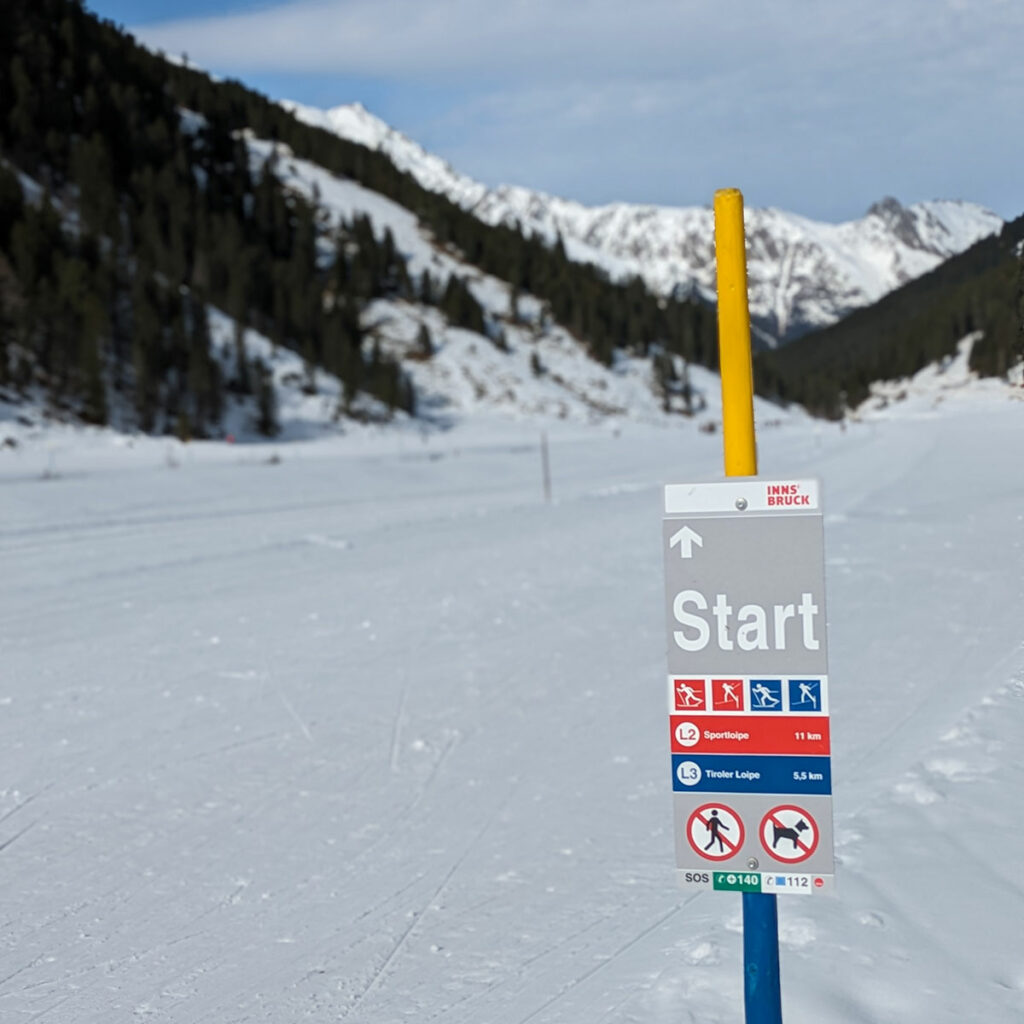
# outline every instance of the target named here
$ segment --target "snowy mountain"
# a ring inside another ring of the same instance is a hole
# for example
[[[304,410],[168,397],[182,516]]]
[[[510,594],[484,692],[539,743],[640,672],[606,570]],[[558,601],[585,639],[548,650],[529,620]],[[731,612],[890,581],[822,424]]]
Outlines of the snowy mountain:
[[[676,413],[708,432],[716,430],[717,345],[711,283],[710,212],[615,206],[594,210],[521,189],[489,189],[461,175],[356,106],[326,112],[285,107],[236,83],[219,82],[183,62],[170,63],[70,0],[12,0],[7,62],[0,61],[0,83],[20,94],[27,78],[48,102],[0,111],[5,156],[0,161],[0,417],[36,431],[37,418],[189,438],[303,437],[349,432],[394,420],[429,430],[485,415],[548,421],[667,424]],[[957,338],[979,332],[968,363],[972,372],[1002,375],[1020,360],[1007,282],[1017,273],[1013,224],[879,302],[881,319],[942,305],[928,320],[880,335],[867,311],[759,359],[759,393],[832,417],[868,397],[868,382],[910,374],[951,353]],[[859,225],[819,226],[773,211],[750,213],[754,313],[780,336],[872,297],[999,223],[962,204],[939,204],[907,210],[886,201]],[[869,325],[835,360],[833,333]],[[766,404],[761,421],[790,415]]]
[[[891,197],[874,204],[862,219],[839,224],[818,222],[776,209],[747,209],[746,217],[749,257],[748,271],[751,314],[771,338],[784,339],[834,322],[855,309],[869,304],[1001,228],[1002,218],[981,206],[963,201],[933,201],[904,206]],[[490,188],[467,177],[355,103],[325,111],[292,103],[284,105],[301,120],[383,153],[426,188],[442,193],[489,224],[517,224],[552,240],[561,233],[569,257],[603,266],[614,276],[639,274],[651,288],[661,293],[694,291],[712,300],[714,295],[713,213],[709,208],[649,206],[619,203],[593,207],[516,186]]]

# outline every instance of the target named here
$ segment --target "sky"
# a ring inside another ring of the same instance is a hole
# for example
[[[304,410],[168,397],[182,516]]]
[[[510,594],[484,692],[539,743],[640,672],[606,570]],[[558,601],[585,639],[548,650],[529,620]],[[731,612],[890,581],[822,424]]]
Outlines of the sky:
[[[883,195],[906,202],[957,197],[980,203],[1007,218],[1024,214],[1024,176],[1021,172],[1024,69],[1018,50],[1024,35],[1024,4],[1017,0],[865,0],[843,4],[821,0],[431,0],[300,0],[284,3],[235,0],[86,0],[92,10],[125,26],[145,44],[172,54],[183,54],[215,74],[237,78],[270,96],[325,107],[357,101],[464,172],[490,185],[518,184],[592,204],[620,201],[669,205],[708,205],[716,188],[739,186],[750,206],[772,206],[831,222],[856,218]]]

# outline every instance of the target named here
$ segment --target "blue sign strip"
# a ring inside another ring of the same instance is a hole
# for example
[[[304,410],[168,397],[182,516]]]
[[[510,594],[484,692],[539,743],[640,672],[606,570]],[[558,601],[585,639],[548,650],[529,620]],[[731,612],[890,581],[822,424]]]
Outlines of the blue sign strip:
[[[731,792],[787,794],[831,794],[830,757],[765,755],[761,756],[700,755],[680,754],[672,756],[673,790],[679,792],[687,791],[724,793]]]

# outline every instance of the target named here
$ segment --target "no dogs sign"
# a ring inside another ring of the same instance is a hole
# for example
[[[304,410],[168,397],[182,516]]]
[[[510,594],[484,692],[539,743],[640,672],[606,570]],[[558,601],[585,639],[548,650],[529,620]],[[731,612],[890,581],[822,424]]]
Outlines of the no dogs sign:
[[[831,772],[822,511],[818,481],[733,478],[725,482],[669,485],[665,490],[663,549],[665,558],[669,725],[679,878],[684,886],[778,892],[816,892],[832,888]]]
[[[798,863],[806,860],[814,854],[818,844],[818,829],[814,816],[799,806],[783,805],[771,809],[763,818],[761,824],[761,843],[769,856],[783,863]]]

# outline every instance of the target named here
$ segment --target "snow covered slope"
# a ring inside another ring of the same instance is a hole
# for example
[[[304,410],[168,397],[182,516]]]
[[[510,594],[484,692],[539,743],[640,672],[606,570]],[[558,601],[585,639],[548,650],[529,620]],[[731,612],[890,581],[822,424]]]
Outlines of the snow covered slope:
[[[1024,402],[1024,363],[1016,364],[1006,378],[979,378],[969,365],[972,347],[983,335],[976,331],[960,341],[954,354],[938,362],[925,367],[910,378],[874,382],[870,387],[870,397],[848,415],[856,422],[915,416],[933,416],[951,406],[976,405],[986,406],[999,401]]]
[[[48,480],[35,447],[0,448],[0,559],[0,844],[5,882],[0,967],[0,1020],[98,1024],[134,1020],[222,1024],[443,1022],[447,1024],[730,1024],[742,1018],[740,900],[732,894],[681,894],[674,886],[659,536],[661,483],[720,475],[720,436],[626,424],[618,434],[563,423],[550,431],[555,504],[542,503],[536,428],[495,422],[424,439],[403,432],[292,445],[272,464],[253,448],[194,443],[172,462],[150,438],[129,446],[99,432],[65,436]],[[761,470],[766,473],[824,478],[833,719],[838,895],[779,900],[786,1023],[1014,1024],[1024,1015],[1021,759],[1024,736],[1024,481],[987,454],[1017,448],[1024,417],[1019,401],[948,401],[939,416],[892,403],[885,419],[839,427],[803,420],[760,433]]]
[[[258,174],[272,152],[276,155],[275,172],[287,188],[317,203],[326,234],[359,214],[369,217],[379,238],[389,230],[414,279],[427,272],[443,285],[452,273],[464,279],[487,316],[491,334],[486,336],[449,325],[436,307],[396,300],[377,300],[364,312],[363,325],[388,353],[401,359],[419,395],[418,415],[446,426],[472,413],[491,412],[513,418],[534,417],[590,421],[612,418],[665,422],[664,400],[655,381],[651,360],[622,357],[610,368],[595,361],[569,332],[553,321],[544,304],[530,295],[519,296],[514,316],[507,284],[462,261],[432,240],[414,215],[395,202],[348,179],[338,178],[314,163],[295,157],[287,147],[251,136],[247,140],[253,171]],[[705,422],[720,408],[719,377],[697,366],[686,370],[693,393],[691,412]],[[421,326],[428,330],[436,352],[427,360],[417,358],[417,337]],[[802,417],[802,411],[788,413],[758,399],[758,410],[764,418]],[[290,373],[282,368],[279,383]]]
[[[853,309],[874,302],[893,289],[1001,228],[1001,218],[976,204],[958,201],[921,202],[905,207],[890,197],[874,205],[862,219],[840,224],[821,223],[775,209],[747,209],[751,313],[763,328],[779,339],[834,322]],[[325,110],[285,103],[300,119],[387,154],[398,167],[412,174],[424,187],[444,194],[488,223],[515,223],[553,239],[560,232],[571,257],[604,266],[614,275],[639,274],[655,291],[694,290],[711,299],[714,293],[713,220],[711,209],[642,206],[620,203],[594,208],[520,187],[506,186],[491,189],[458,173],[446,163],[356,104]]]

